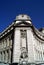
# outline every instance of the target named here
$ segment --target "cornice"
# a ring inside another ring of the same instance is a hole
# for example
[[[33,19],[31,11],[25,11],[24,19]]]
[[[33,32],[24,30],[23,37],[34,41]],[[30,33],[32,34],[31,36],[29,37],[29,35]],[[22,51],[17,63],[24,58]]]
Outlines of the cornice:
[[[24,27],[30,27],[31,27],[34,33],[37,37],[43,41],[44,41],[44,34],[42,33],[36,28],[31,24],[26,22],[16,23],[15,24],[16,21],[15,19],[15,22],[14,22],[10,25],[1,33],[0,34],[0,39],[12,30],[16,27],[23,27],[23,25],[19,25],[23,23],[25,24]],[[25,26],[25,25],[26,25],[27,26]]]
[[[0,39],[12,30],[13,30],[14,22],[6,28],[1,34],[0,32]]]
[[[12,24],[7,27],[1,34],[0,32],[0,39],[12,30],[17,27],[23,27],[24,26],[24,27],[28,26],[28,27],[32,24],[30,24],[26,22],[25,23],[24,20],[20,20],[24,22],[21,22],[17,23],[15,22],[18,20],[15,20]],[[19,25],[23,23],[24,23],[25,25]],[[27,20],[26,19],[26,21],[27,21]],[[28,21],[29,21],[29,20],[28,19]]]
[[[36,36],[43,41],[44,41],[44,34],[39,31],[38,29],[33,26],[33,31]]]

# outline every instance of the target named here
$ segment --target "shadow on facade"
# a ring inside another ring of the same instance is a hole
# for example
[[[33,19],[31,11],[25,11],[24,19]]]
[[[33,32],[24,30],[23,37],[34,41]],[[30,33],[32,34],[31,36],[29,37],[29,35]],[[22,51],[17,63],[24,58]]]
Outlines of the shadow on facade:
[[[28,63],[30,64],[24,64],[12,63],[12,64],[0,63],[0,65],[44,65],[43,63],[39,64],[34,64]]]
[[[13,63],[9,65],[44,65],[44,63],[41,63],[37,64],[33,63],[23,64]]]

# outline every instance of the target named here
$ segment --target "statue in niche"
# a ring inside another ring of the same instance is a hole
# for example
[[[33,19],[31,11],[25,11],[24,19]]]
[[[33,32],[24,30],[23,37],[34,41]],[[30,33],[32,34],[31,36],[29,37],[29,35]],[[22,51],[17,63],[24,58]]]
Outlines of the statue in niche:
[[[27,65],[28,60],[28,56],[27,51],[25,47],[24,46],[21,50],[21,54],[19,62],[20,65]]]
[[[21,54],[20,58],[23,58],[24,59],[28,57],[26,48],[24,46],[21,50]]]

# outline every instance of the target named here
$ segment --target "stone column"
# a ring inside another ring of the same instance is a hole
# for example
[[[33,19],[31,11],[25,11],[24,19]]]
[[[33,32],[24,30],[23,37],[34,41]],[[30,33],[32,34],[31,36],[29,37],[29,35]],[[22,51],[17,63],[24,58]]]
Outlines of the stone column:
[[[12,46],[12,39],[10,39],[10,46]]]
[[[1,61],[1,51],[0,53],[0,63]]]
[[[43,46],[41,46],[42,48],[42,62],[43,60]]]
[[[5,39],[4,41],[4,49],[5,47]]]
[[[7,55],[6,57],[7,52],[5,50],[5,53],[4,58],[5,58],[4,62],[7,63]]]
[[[1,62],[3,62],[3,56],[1,51]]]
[[[9,49],[9,63],[11,63],[11,49]]]
[[[7,38],[7,46],[9,46],[9,38]]]
[[[14,40],[13,51],[13,63],[18,63],[20,58],[20,53],[21,55],[20,50],[20,30],[16,29],[15,28],[14,35]]]
[[[8,63],[9,59],[8,49],[6,52],[6,63]]]
[[[44,42],[43,44],[43,62],[44,60]]]
[[[27,31],[27,37],[28,49],[28,62],[33,62],[34,61],[34,57],[33,46],[33,34],[31,30],[31,29],[30,27]]]
[[[25,47],[26,49],[26,38],[21,38],[22,47]]]
[[[2,62],[4,62],[4,52],[2,52]]]
[[[5,63],[7,63],[8,59],[8,55],[6,50],[5,52],[5,57],[6,55]]]

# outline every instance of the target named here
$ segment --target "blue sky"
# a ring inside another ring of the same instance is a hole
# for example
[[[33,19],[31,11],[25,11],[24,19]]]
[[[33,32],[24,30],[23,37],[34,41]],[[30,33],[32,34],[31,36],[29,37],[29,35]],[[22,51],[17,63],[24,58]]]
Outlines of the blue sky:
[[[9,24],[13,22],[16,16],[20,14],[26,14],[30,16],[32,20],[33,25],[37,28],[40,29],[38,28],[44,27],[44,0],[0,0],[0,32],[2,32]]]

